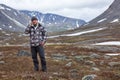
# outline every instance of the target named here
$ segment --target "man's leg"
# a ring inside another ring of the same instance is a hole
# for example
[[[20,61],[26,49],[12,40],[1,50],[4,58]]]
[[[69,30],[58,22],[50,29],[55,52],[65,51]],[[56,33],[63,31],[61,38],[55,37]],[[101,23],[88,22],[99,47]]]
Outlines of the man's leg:
[[[46,72],[47,71],[46,62],[44,50],[43,46],[39,45],[41,46],[38,46],[38,50],[41,62],[42,70],[42,71]]]
[[[32,58],[33,60],[34,66],[34,70],[37,71],[39,70],[39,63],[37,57],[37,51],[36,47],[31,47]]]

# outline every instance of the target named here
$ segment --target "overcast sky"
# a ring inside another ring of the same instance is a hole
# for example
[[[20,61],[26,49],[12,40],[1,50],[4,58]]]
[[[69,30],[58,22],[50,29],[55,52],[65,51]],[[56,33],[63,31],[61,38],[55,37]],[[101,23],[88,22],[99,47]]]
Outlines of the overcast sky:
[[[88,21],[94,18],[104,12],[110,5],[114,0],[0,0],[0,3],[2,3],[12,7],[16,9],[23,10],[35,10],[39,11],[43,13],[52,13],[61,15],[73,18],[83,19],[87,21]]]

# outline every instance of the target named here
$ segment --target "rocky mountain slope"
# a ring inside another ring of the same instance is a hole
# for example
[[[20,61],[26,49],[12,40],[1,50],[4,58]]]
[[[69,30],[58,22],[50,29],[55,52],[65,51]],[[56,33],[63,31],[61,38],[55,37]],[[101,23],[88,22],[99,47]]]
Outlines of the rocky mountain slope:
[[[30,18],[31,17],[26,16],[28,15],[23,14],[17,10],[14,9],[3,4],[0,4],[0,28],[1,30],[16,31],[16,32],[19,31],[23,31],[26,25],[27,25]]]
[[[85,24],[86,22],[84,20],[71,18],[58,15],[49,13],[45,14],[41,13],[37,11],[32,11],[22,10],[19,12],[24,12],[22,13],[26,14],[31,17],[34,16],[38,17],[39,21],[45,26],[47,27],[48,31],[63,31],[77,28]]]
[[[109,8],[102,14],[91,21],[90,20],[89,24],[100,24],[113,23],[119,23],[120,19],[120,0],[115,0]]]

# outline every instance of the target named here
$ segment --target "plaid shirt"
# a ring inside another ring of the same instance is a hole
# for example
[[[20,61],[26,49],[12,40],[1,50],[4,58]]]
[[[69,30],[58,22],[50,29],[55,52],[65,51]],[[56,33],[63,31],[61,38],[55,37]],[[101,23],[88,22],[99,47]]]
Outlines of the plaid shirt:
[[[46,37],[47,39],[46,35],[46,31],[43,26],[42,26],[39,24],[38,23],[36,27],[32,25],[28,25],[26,29],[25,28],[25,33],[28,34],[30,34],[30,42],[31,46],[39,46],[41,42],[46,42]]]

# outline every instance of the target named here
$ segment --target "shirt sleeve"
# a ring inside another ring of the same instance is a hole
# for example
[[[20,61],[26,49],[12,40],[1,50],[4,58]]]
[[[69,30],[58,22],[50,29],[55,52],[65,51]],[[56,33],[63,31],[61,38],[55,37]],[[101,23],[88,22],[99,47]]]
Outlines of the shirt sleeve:
[[[42,41],[45,42],[46,42],[47,38],[47,30],[46,32],[45,27],[43,27],[42,30]]]
[[[30,32],[30,25],[28,25],[25,30],[25,34],[29,34]]]

